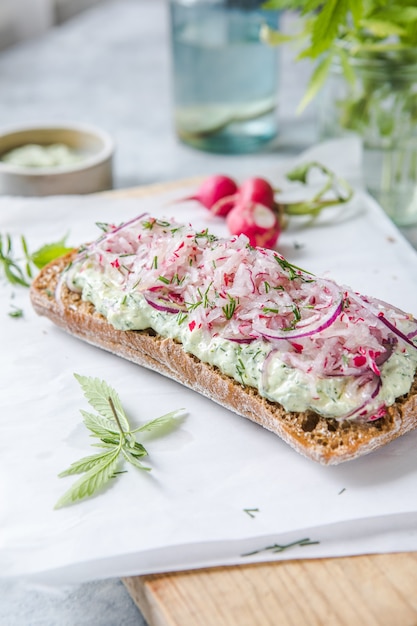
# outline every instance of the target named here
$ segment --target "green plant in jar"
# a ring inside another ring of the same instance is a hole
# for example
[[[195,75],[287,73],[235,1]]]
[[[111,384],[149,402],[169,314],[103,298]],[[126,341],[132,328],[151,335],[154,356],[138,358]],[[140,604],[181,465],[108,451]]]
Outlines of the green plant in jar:
[[[309,58],[317,62],[298,110],[304,109],[320,92],[321,98],[319,118],[322,137],[339,136],[348,131],[356,132],[362,137],[364,146],[364,172],[367,185],[397,224],[406,224],[417,221],[417,193],[414,198],[417,179],[417,2],[409,0],[305,0],[267,0],[265,7],[300,11],[302,18],[300,31],[289,36],[265,27],[261,36],[270,43],[278,45],[288,41],[298,41],[302,45],[298,58]]]

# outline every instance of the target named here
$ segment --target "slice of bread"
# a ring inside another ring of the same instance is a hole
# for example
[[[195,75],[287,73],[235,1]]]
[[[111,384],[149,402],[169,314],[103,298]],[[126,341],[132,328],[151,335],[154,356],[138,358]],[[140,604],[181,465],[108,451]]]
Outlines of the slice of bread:
[[[82,300],[80,296],[63,285],[59,300],[55,298],[56,287],[62,272],[71,260],[73,252],[51,263],[42,270],[33,282],[30,293],[33,306],[37,313],[45,316],[69,333],[87,342],[173,379],[238,414],[251,420],[278,435],[298,452],[306,457],[323,464],[337,464],[371,452],[417,426],[417,378],[408,394],[398,399],[387,411],[385,416],[369,423],[324,418],[313,412],[291,413],[285,411],[282,406],[264,399],[253,388],[245,387],[219,372],[216,368],[200,361],[192,355],[185,352],[180,344],[170,339],[161,338],[152,331],[119,331],[112,327],[101,314],[97,313],[92,304]]]

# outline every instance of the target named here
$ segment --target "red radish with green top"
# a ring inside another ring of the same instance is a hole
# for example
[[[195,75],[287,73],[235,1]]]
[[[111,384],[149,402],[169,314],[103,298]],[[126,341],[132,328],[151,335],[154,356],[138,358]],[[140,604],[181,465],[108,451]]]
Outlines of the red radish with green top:
[[[235,204],[235,197],[238,190],[236,182],[230,177],[223,175],[214,175],[205,179],[198,189],[196,194],[185,199],[186,200],[194,200],[199,202],[216,215],[225,217]]]

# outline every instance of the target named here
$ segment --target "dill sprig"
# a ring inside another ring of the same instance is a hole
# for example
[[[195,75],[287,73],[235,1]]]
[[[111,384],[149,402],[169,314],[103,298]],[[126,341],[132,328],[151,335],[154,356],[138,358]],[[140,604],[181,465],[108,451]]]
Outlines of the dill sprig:
[[[12,239],[11,235],[7,233],[3,236],[0,232],[0,270],[2,270],[7,281],[11,284],[29,287],[35,271],[41,269],[51,261],[60,256],[61,256],[73,249],[66,246],[66,236],[56,242],[44,245],[30,254],[26,238],[22,235],[20,236],[21,256],[16,256],[15,247],[15,243]]]
[[[229,301],[226,305],[222,307],[222,310],[227,320],[230,320],[233,316],[236,309],[237,304],[237,300],[228,294],[227,295]]]
[[[245,557],[250,556],[264,552],[279,553],[297,546],[300,547],[315,545],[319,544],[319,541],[313,541],[308,538],[302,538],[304,539],[294,541],[287,544],[280,544],[276,543],[272,545],[264,547],[264,548],[246,553],[245,553],[240,556]]]

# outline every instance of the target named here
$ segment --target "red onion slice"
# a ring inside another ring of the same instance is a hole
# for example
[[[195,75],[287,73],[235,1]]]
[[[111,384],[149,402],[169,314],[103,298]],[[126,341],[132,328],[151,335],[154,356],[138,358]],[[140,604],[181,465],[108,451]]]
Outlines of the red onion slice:
[[[401,339],[406,343],[413,347],[413,348],[417,349],[417,345],[406,335],[392,324],[385,316],[383,312],[378,312],[377,316],[381,321],[383,323],[394,333]]]
[[[372,381],[374,383],[374,387],[368,398],[357,408],[344,415],[337,418],[338,419],[351,420],[360,418],[361,420],[372,421],[381,417],[385,414],[385,405],[381,405],[376,409],[367,410],[367,408],[371,402],[376,398],[382,386],[382,382],[381,378],[375,375]]]
[[[236,343],[243,344],[248,344],[252,343],[255,339],[255,337],[225,337],[226,340],[229,341]]]
[[[181,311],[186,310],[173,303],[167,298],[160,296],[155,299],[148,296],[150,295],[144,295],[145,300],[150,306],[159,311],[173,314],[177,314]]]
[[[383,311],[374,309],[372,305],[381,306],[386,309],[394,311],[402,317],[406,315],[404,311],[379,299],[367,296],[359,295],[359,298],[363,305],[388,328],[398,337],[411,346],[417,349],[417,345],[411,340],[417,336],[417,328],[409,333],[407,335],[398,329],[393,323],[388,320]],[[410,321],[417,326],[417,320],[411,316]]]
[[[269,328],[258,320],[254,325],[254,329],[267,340],[283,340],[298,339],[316,334],[330,327],[336,320],[342,312],[343,304],[343,300],[341,297],[340,300],[333,305],[327,315],[322,318],[321,323],[311,328],[304,330],[305,326],[304,325],[303,330],[296,328],[289,330],[285,330],[279,329],[275,330]]]

